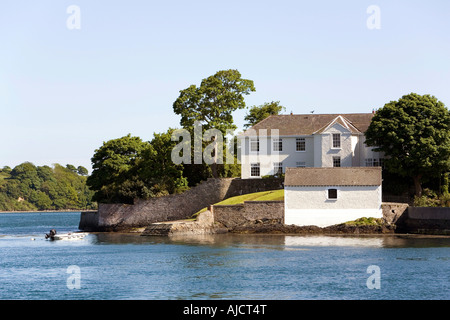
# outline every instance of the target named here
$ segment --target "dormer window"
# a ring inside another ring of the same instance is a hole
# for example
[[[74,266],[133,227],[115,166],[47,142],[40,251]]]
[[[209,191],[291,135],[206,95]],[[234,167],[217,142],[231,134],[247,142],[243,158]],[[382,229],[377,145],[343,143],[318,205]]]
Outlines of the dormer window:
[[[332,136],[332,142],[333,148],[341,148],[341,135],[338,133],[333,133]]]

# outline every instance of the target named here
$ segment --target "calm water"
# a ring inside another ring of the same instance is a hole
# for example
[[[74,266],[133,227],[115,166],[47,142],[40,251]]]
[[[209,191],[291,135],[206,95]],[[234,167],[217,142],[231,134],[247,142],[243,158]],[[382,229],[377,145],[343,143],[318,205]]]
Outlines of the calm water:
[[[0,299],[284,299],[450,299],[450,237],[388,236],[374,236],[354,237],[233,235],[229,234],[186,238],[146,237],[127,234],[89,234],[85,239],[76,241],[46,241],[43,236],[53,227],[60,233],[77,230],[80,213],[0,213]],[[370,265],[379,267],[379,275],[366,272]],[[380,289],[369,289],[366,282],[370,276],[370,284],[380,283]],[[67,273],[69,266],[78,266],[79,273]]]

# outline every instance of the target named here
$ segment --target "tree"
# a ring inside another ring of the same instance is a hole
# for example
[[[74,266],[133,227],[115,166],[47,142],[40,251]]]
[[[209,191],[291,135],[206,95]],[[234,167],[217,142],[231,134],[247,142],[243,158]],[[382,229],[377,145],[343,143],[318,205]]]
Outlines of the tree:
[[[245,108],[244,96],[255,90],[253,81],[241,78],[241,74],[236,70],[229,70],[219,71],[215,74],[205,79],[203,79],[200,86],[192,85],[185,89],[180,91],[180,95],[173,104],[173,109],[175,113],[181,116],[180,125],[192,133],[196,120],[203,126],[202,130],[213,129],[218,129],[224,137],[227,130],[234,130],[237,128],[233,122],[232,112]],[[211,167],[214,178],[218,178],[217,169],[217,163],[215,160]],[[217,147],[215,149],[217,155]]]
[[[36,166],[29,162],[25,162],[18,165],[11,171],[11,178],[19,181],[18,188],[20,191],[21,196],[27,199],[30,197],[32,190],[38,190],[41,186],[41,180],[38,175],[38,171]]]
[[[123,201],[118,194],[118,189],[122,183],[129,179],[133,175],[133,171],[141,157],[142,152],[146,149],[150,147],[149,143],[143,141],[138,137],[133,137],[129,134],[121,138],[111,140],[103,143],[102,147],[96,150],[92,159],[93,171],[86,181],[91,190],[95,191],[94,200],[101,202],[119,202]]]
[[[87,176],[89,174],[88,170],[84,167],[82,166],[78,166],[77,169],[77,173],[82,176]]]
[[[95,208],[96,204],[92,202],[93,192],[86,185],[86,177],[78,175],[71,167],[64,167],[58,164],[54,164],[52,168],[48,166],[34,166],[32,163],[26,162],[17,166],[8,174],[2,172],[3,179],[0,188],[0,210],[38,210],[61,209],[80,209]]]
[[[52,201],[47,194],[41,191],[35,191],[33,190],[30,197],[29,202],[34,204],[36,206],[38,210],[49,210],[53,209],[52,205]]]
[[[285,107],[281,106],[279,101],[273,101],[269,103],[265,102],[263,105],[258,106],[254,106],[250,108],[248,113],[244,119],[248,122],[243,126],[246,128],[252,127],[252,126],[268,117],[272,115],[278,115],[280,112],[285,110]]]
[[[146,199],[152,197],[156,197],[181,192],[187,189],[187,180],[183,176],[183,166],[175,164],[171,158],[171,152],[176,143],[170,139],[174,129],[170,129],[165,133],[155,133],[153,138],[148,147],[142,151],[139,160],[130,172],[130,179],[121,184],[119,192],[124,198],[134,199],[137,198]]]
[[[437,177],[450,170],[450,113],[443,103],[437,100],[434,96],[411,93],[396,101],[391,101],[376,112],[366,133],[366,145],[374,147],[373,151],[382,151],[385,155],[385,165],[388,170],[406,177],[411,177],[414,182],[416,196],[420,197],[422,193],[422,181],[424,177]]]
[[[8,166],[4,166],[2,170],[1,171],[5,173],[9,173],[13,170]]]
[[[170,128],[164,133],[154,133],[154,137],[150,143],[155,152],[151,153],[147,152],[143,154],[143,166],[141,166],[141,173],[144,177],[146,176],[154,180],[156,177],[158,183],[164,186],[169,193],[176,193],[184,191],[187,187],[187,181],[185,177],[183,177],[183,166],[174,164],[171,157],[172,150],[177,143],[171,140],[171,136],[175,129]]]
[[[68,164],[67,163],[66,168],[72,172],[76,173],[77,172],[77,168],[73,165],[72,164]]]

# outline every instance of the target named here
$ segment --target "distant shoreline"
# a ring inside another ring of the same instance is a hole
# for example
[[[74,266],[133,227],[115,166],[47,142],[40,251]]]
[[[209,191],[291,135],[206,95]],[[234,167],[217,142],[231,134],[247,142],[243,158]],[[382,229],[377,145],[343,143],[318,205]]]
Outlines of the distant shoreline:
[[[69,212],[92,212],[97,212],[97,210],[87,210],[67,209],[65,210],[46,210],[22,211],[0,211],[0,213],[53,213],[64,212],[68,213]]]

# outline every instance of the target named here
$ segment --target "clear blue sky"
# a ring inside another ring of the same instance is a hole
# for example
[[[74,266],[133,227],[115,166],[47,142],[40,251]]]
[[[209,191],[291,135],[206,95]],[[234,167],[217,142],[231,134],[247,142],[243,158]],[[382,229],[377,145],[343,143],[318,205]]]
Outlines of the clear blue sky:
[[[179,127],[179,117],[173,113],[172,105],[181,90],[223,69],[238,69],[243,77],[254,81],[257,91],[246,97],[247,107],[275,100],[286,106],[287,112],[302,113],[341,113],[368,112],[411,92],[434,95],[450,107],[450,1],[416,1],[406,0],[384,1],[294,1],[274,0],[205,1],[69,0],[12,0],[2,2],[0,14],[0,112],[1,116],[0,167],[11,166],[27,161],[40,165],[56,163],[82,165],[91,170],[90,160],[95,150],[105,141],[131,134],[150,141],[154,132],[164,132],[170,127]],[[370,5],[377,5],[381,11],[381,29],[368,30],[366,22],[370,15],[366,11]],[[66,11],[70,5],[80,6],[80,30],[68,30],[66,22],[70,15]],[[235,123],[242,128],[245,111],[239,111],[234,114]]]

